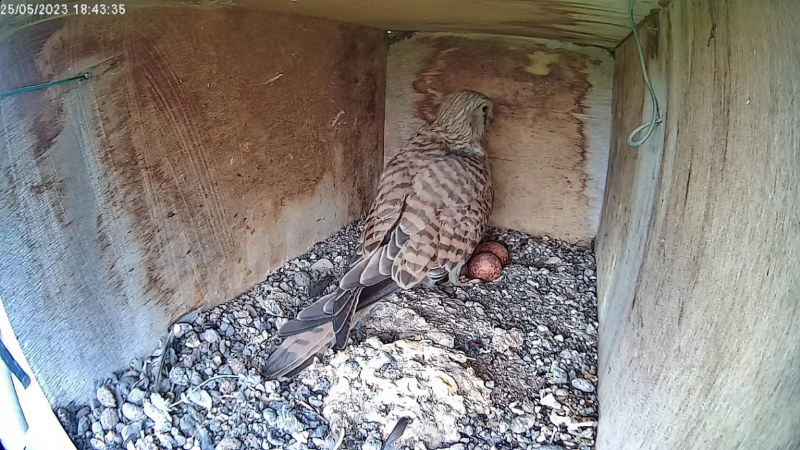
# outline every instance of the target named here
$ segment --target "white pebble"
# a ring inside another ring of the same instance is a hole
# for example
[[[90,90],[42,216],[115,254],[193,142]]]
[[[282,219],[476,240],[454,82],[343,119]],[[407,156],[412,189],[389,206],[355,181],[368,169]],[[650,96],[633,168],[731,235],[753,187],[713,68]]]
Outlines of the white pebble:
[[[170,430],[172,426],[172,420],[170,414],[164,410],[159,408],[150,401],[146,400],[144,402],[144,414],[153,421],[157,431],[165,432]],[[159,395],[154,393],[151,398]]]
[[[178,323],[173,326],[172,332],[173,336],[177,338],[181,338],[187,333],[191,330],[191,326],[187,324],[183,323]]]
[[[543,399],[542,397],[541,404],[544,406],[557,409],[561,407],[559,403],[555,398],[553,394],[547,394]]]

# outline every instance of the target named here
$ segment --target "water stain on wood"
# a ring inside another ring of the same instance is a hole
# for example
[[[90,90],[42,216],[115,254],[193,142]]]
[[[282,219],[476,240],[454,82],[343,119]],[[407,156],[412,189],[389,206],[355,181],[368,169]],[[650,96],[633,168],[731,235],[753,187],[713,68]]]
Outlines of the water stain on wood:
[[[186,258],[202,279],[222,275],[206,262],[239,252],[235,234],[263,232],[270,218],[263,214],[254,225],[229,224],[228,218],[241,209],[260,204],[289,205],[311,195],[324,175],[331,171],[329,141],[342,141],[343,148],[373,151],[381,133],[375,119],[382,107],[379,77],[375,66],[381,62],[377,33],[370,39],[356,39],[362,28],[284,16],[275,16],[268,32],[255,25],[259,20],[243,11],[225,10],[209,16],[179,9],[161,13],[158,19],[134,11],[127,19],[136,32],[126,36],[121,27],[103,18],[89,18],[76,25],[55,29],[37,53],[37,64],[43,73],[63,73],[71,66],[97,66],[107,54],[114,59],[115,70],[103,69],[102,75],[92,80],[93,104],[71,105],[75,109],[93,110],[98,117],[95,132],[100,170],[105,172],[107,193],[125,212],[141,241],[149,298],[171,304],[163,274],[171,262],[162,251],[174,237],[205,244],[196,254],[204,262]],[[60,112],[45,108],[35,122],[39,157],[60,133],[56,119]],[[335,168],[338,173],[362,173],[364,157],[353,151]],[[356,215],[368,202],[369,189],[358,188],[358,198],[348,212]],[[339,127],[331,131],[323,126],[340,110],[346,111]],[[179,219],[177,223],[160,223],[166,209]],[[331,83],[311,82],[331,72],[336,75]],[[359,118],[363,124],[355,129],[340,129]],[[188,15],[198,19],[191,27],[182,25]],[[271,45],[249,45],[258,40],[269,39]],[[376,61],[371,65],[359,67],[358,61]],[[266,83],[277,73],[284,75],[273,82]],[[127,270],[115,278],[129,277]]]
[[[587,97],[593,87],[589,81],[589,74],[599,63],[595,57],[568,49],[536,43],[449,35],[420,35],[411,40],[428,49],[412,84],[418,98],[415,103],[415,116],[428,121],[432,120],[445,94],[457,89],[472,89],[488,94],[495,102],[495,121],[486,139],[496,186],[495,223],[536,233],[547,233],[571,240],[592,239],[595,230],[591,216],[588,194],[587,153],[589,145],[582,119],[587,113]]]

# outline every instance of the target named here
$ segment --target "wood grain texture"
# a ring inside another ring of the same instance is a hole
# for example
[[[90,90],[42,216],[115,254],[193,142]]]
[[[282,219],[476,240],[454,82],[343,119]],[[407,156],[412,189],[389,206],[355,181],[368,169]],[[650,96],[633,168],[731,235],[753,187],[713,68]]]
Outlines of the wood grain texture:
[[[217,0],[171,0],[170,4],[192,4],[208,6],[225,5],[257,10],[305,15],[365,25],[387,30],[434,32],[456,32],[498,34],[542,38],[609,48],[615,47],[630,31],[627,0],[472,0],[466,3],[462,0],[383,0],[379,2],[368,0],[250,0],[221,1]],[[635,0],[634,13],[637,23],[666,1],[664,0]],[[124,3],[129,11],[150,5],[163,5],[163,0],[129,0]],[[4,24],[15,25],[37,19],[34,17],[0,17],[0,31]],[[58,0],[46,0],[55,3],[65,3]]]
[[[416,128],[431,118],[444,96],[457,89],[474,89],[487,95],[493,99],[495,117],[486,139],[496,192],[491,224],[575,242],[588,242],[596,236],[602,203],[608,157],[613,69],[611,56],[604,50],[542,40],[478,35],[418,34],[389,48],[384,159],[392,157],[411,136]]]
[[[710,0],[702,2],[674,1],[642,29],[650,73],[659,94],[666,121],[660,131],[638,150],[624,144],[628,132],[641,122],[648,105],[634,41],[630,38],[617,50],[612,150],[604,210],[597,244],[600,330],[600,403],[599,450],[745,449],[786,450],[800,448],[800,270],[800,108],[797,79],[800,68],[796,21],[800,16],[800,3],[793,1]]]
[[[233,9],[172,8],[132,10],[123,18],[70,17],[32,24],[8,35],[0,45],[0,91],[71,76],[90,67],[91,79],[0,99],[0,193],[0,251],[0,293],[25,353],[50,400],[56,405],[88,394],[97,377],[126,365],[132,357],[149,354],[171,320],[202,303],[215,304],[237,295],[264,278],[267,272],[362,214],[369,205],[381,165],[386,33],[354,25]]]

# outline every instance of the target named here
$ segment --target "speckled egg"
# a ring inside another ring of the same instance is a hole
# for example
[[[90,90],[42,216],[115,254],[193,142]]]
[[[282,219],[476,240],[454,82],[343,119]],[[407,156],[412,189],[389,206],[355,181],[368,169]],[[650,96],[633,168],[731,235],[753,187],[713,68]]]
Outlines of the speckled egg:
[[[477,246],[473,253],[477,255],[478,254],[486,252],[489,252],[495,255],[501,262],[502,266],[506,266],[509,262],[509,255],[507,250],[501,243],[497,242],[483,242]]]
[[[487,282],[494,281],[500,276],[502,269],[502,264],[500,259],[492,253],[488,252],[483,252],[485,253],[476,254],[471,260],[469,264],[469,274],[470,278],[477,279]]]

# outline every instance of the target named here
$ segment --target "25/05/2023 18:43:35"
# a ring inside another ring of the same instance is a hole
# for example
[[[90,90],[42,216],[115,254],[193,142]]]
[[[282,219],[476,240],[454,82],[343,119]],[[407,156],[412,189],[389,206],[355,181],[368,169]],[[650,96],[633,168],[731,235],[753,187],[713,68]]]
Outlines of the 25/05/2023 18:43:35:
[[[78,15],[123,15],[127,12],[124,4],[87,4],[83,3],[73,4],[28,4],[0,3],[0,16],[6,15],[21,16],[53,16],[73,14]]]

